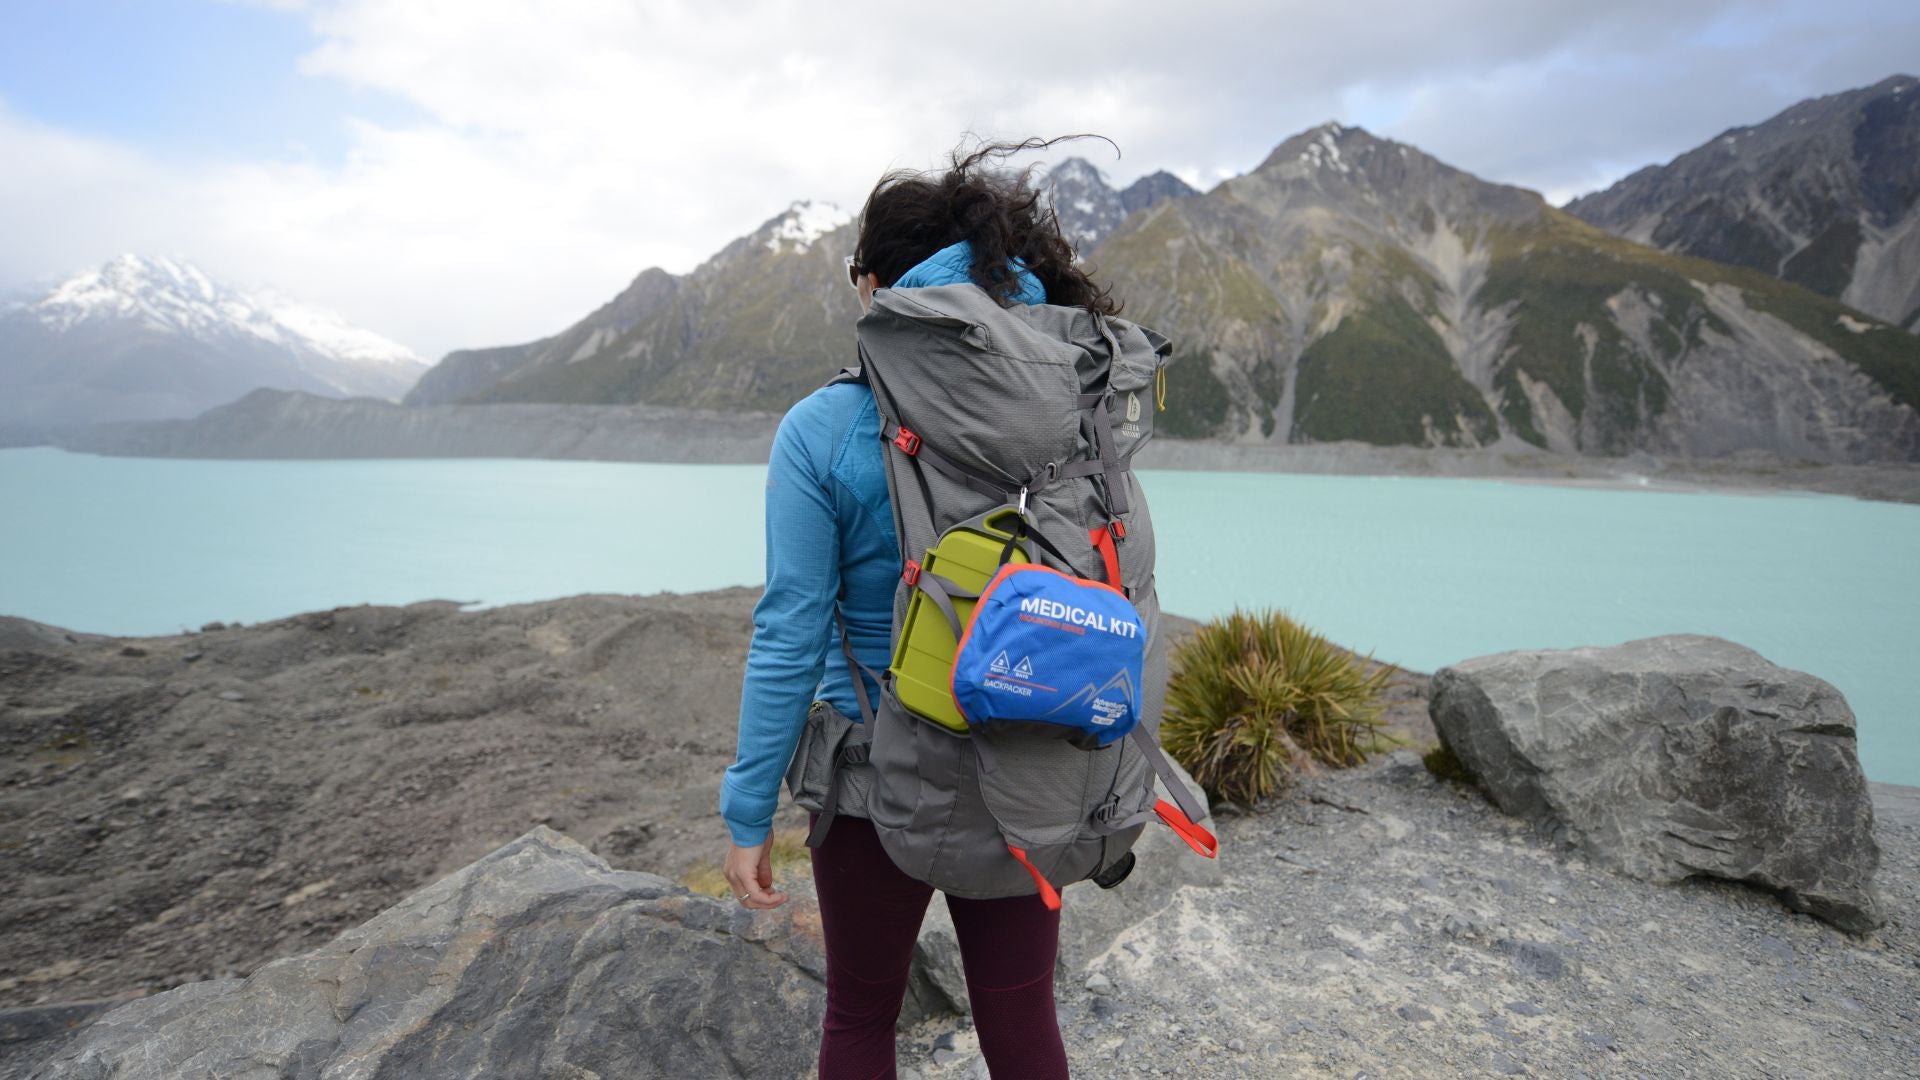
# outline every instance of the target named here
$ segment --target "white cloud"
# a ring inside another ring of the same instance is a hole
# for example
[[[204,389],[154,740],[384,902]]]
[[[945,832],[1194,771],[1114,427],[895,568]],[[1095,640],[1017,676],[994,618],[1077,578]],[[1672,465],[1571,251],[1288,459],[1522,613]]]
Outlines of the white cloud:
[[[890,167],[932,165],[966,130],[995,137],[1097,130],[1121,144],[1123,159],[1098,142],[1079,148],[1119,183],[1161,167],[1205,184],[1256,165],[1285,136],[1333,117],[1415,144],[1465,169],[1563,197],[1645,162],[1649,148],[1681,149],[1732,123],[1755,122],[1813,88],[1741,77],[1787,43],[1764,34],[1717,59],[1698,44],[1724,18],[1777,11],[1782,5],[1709,0],[1624,0],[1607,6],[1480,0],[1438,6],[1367,0],[1339,4],[1227,1],[1179,9],[1139,2],[1094,7],[983,0],[954,9],[842,8],[784,0],[745,0],[732,4],[582,0],[544,6],[496,0],[268,2],[309,23],[323,43],[300,62],[303,73],[399,97],[423,118],[404,127],[349,119],[352,149],[343,161],[160,162],[124,148],[47,129],[0,111],[1,282],[72,268],[130,249],[183,253],[239,286],[271,283],[435,357],[452,346],[499,344],[552,333],[599,304],[648,264],[681,272],[798,198],[825,198],[856,209],[873,179]],[[1827,38],[1871,20],[1839,3]],[[1920,54],[1910,19],[1903,30],[1877,37]],[[1845,67],[1827,48],[1814,75],[1832,79]],[[1724,85],[1703,91],[1700,70]]]

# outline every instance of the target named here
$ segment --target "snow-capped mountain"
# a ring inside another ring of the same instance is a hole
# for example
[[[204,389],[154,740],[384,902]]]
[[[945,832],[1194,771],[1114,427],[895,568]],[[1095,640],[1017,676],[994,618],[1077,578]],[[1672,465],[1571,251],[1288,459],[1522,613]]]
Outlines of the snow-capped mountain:
[[[792,203],[784,213],[761,228],[769,233],[765,243],[767,250],[775,252],[786,250],[804,253],[821,237],[851,222],[853,216],[833,203],[802,200]]]
[[[0,423],[50,428],[99,421],[180,418],[232,400],[259,386],[303,390],[331,397],[368,396],[398,400],[428,367],[412,351],[329,313],[273,291],[250,295],[221,284],[183,260],[127,254],[61,282],[38,298],[0,308]]]
[[[609,303],[555,336],[530,343],[449,353],[407,397],[406,405],[524,401],[590,403],[652,401],[737,408],[784,408],[843,364],[855,363],[847,330],[860,313],[855,293],[847,284],[842,259],[856,244],[851,216],[829,202],[798,201],[680,277],[655,268],[645,271]]]
[[[1114,189],[1099,170],[1085,159],[1072,157],[1051,168],[1041,191],[1056,214],[1063,235],[1079,256],[1088,254],[1130,215],[1165,200],[1191,197],[1198,192],[1169,172],[1161,171],[1140,178],[1123,190]]]

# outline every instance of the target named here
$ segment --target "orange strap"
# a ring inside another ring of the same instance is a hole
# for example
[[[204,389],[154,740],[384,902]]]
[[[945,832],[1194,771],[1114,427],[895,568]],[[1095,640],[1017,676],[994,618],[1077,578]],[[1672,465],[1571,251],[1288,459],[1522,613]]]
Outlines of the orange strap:
[[[1217,840],[1211,832],[1190,820],[1178,807],[1164,799],[1159,799],[1154,808],[1156,814],[1198,853],[1206,858],[1215,858],[1217,854]]]
[[[1103,560],[1107,583],[1118,589],[1121,583],[1121,578],[1114,532],[1109,526],[1099,526],[1089,531],[1089,539]]]
[[[1037,884],[1041,898],[1050,911],[1060,911],[1061,901],[1057,891],[1029,860],[1024,849],[1017,848],[1009,844],[1007,849],[1029,872]]]

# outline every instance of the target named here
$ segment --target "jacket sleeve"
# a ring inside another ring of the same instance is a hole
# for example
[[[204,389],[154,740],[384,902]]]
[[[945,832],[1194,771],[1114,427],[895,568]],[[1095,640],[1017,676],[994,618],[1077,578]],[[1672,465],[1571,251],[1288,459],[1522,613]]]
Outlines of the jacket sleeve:
[[[827,415],[811,397],[791,408],[778,427],[769,459],[765,512],[766,588],[754,611],[754,627],[742,688],[736,759],[723,778],[718,806],[735,844],[749,846],[766,841],[778,801],[779,789],[823,673],[839,585],[840,545],[829,471],[831,440]]]

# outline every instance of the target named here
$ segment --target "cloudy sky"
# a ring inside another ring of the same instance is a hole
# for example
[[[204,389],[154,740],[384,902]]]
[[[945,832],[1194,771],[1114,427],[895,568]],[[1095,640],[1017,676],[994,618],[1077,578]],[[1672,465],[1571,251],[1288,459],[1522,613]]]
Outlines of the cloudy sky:
[[[636,0],[0,0],[0,290],[64,275],[128,251],[182,256],[240,288],[274,285],[436,358],[450,348],[522,341],[555,332],[609,298],[646,265],[682,272],[801,197],[855,206],[887,167],[930,165],[967,132],[1004,137],[1097,130],[1121,147],[1085,144],[1083,152],[1118,182],[1164,167],[1203,188],[1253,166],[1285,136],[1333,118],[1416,146],[1483,177],[1539,189],[1556,204],[1803,99],[1920,71],[1920,5],[1908,0],[1623,0],[1589,4],[1512,0],[1052,4],[979,0],[962,5]]]

